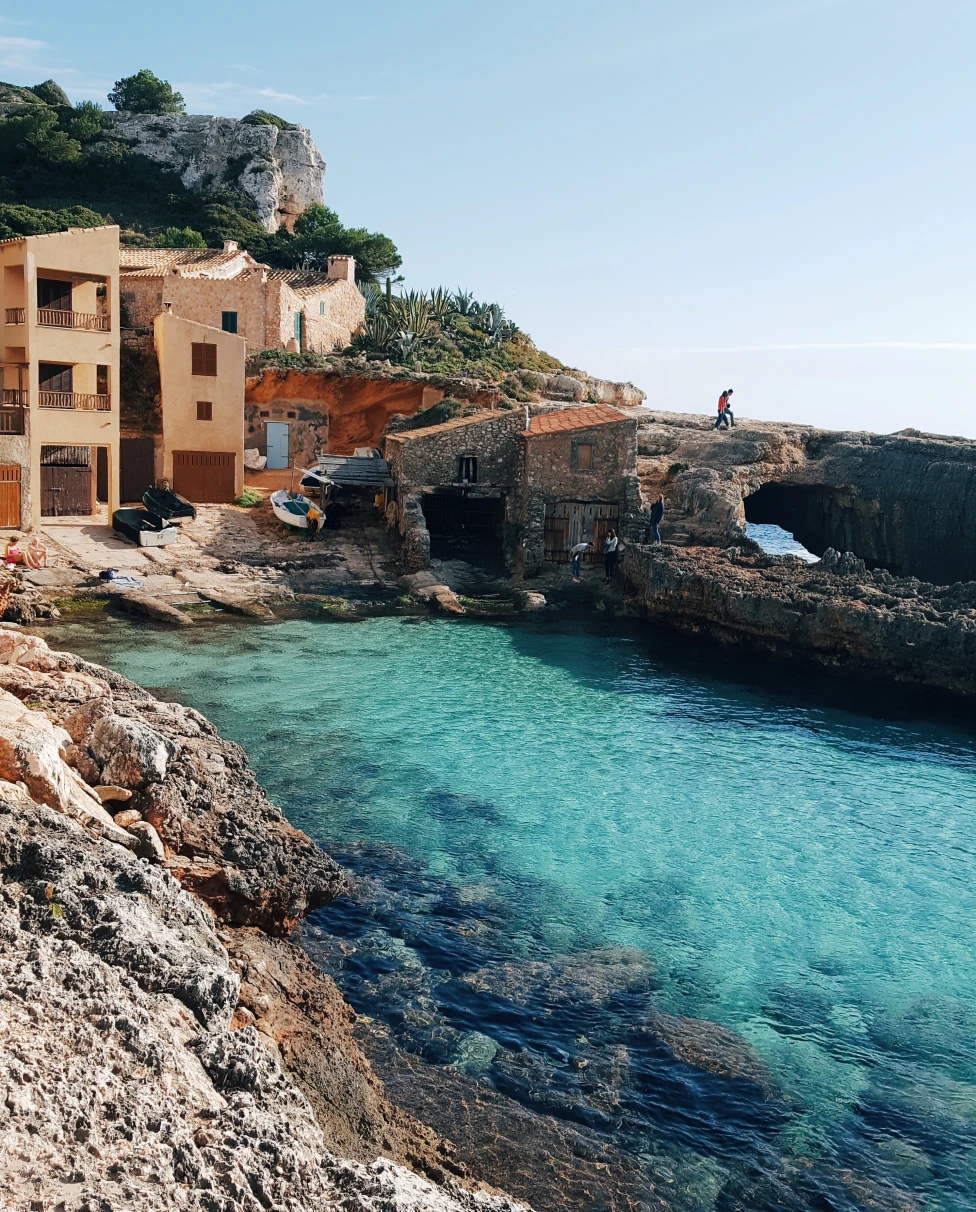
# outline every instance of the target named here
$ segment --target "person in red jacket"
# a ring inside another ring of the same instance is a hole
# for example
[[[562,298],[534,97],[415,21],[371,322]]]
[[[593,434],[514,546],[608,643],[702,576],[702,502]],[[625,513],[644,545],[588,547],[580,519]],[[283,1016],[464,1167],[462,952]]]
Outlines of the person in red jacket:
[[[728,428],[730,424],[729,416],[726,416],[728,403],[728,391],[723,391],[718,400],[718,415],[713,429],[717,429],[723,425]]]

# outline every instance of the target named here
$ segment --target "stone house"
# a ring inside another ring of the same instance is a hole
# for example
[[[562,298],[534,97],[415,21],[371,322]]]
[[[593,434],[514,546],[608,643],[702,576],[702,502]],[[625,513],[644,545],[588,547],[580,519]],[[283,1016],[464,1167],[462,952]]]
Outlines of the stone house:
[[[119,272],[119,228],[110,226],[15,238],[0,242],[0,305],[2,317],[0,420],[0,527],[28,530],[50,520],[90,520],[101,513],[106,518],[118,505],[120,325],[116,306]]]
[[[121,300],[131,328],[149,330],[156,316],[169,304],[174,315],[244,337],[249,354],[265,349],[286,348],[301,352],[330,353],[338,346],[344,348],[365,320],[365,302],[355,283],[355,260],[348,256],[330,256],[326,273],[274,269],[262,264],[232,241],[225,241],[222,249],[121,248]]]
[[[600,405],[532,414],[528,409],[489,411],[426,428],[386,435],[384,451],[394,482],[393,518],[401,536],[403,562],[414,570],[428,566],[431,558],[503,560],[509,569],[531,577],[548,565],[567,562],[569,546],[586,538],[595,544],[591,561],[598,561],[601,542],[611,527],[628,540],[642,539],[645,522],[636,467],[636,421],[608,406]]]

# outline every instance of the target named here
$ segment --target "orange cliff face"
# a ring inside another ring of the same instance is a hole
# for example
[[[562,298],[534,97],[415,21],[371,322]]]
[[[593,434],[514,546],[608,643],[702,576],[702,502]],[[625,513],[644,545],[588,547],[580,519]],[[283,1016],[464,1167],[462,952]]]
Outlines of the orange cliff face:
[[[309,466],[320,452],[352,455],[356,447],[379,447],[388,421],[395,414],[413,415],[423,407],[429,407],[445,397],[445,391],[422,382],[381,378],[351,377],[320,372],[288,371],[283,375],[267,369],[261,377],[247,380],[245,395],[245,446],[265,451],[265,424],[269,421],[289,423],[289,454],[295,465]]]

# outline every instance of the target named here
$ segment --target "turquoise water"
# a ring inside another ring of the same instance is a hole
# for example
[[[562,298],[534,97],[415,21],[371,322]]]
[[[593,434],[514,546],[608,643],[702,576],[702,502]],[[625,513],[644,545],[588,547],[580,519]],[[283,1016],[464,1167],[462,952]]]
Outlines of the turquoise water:
[[[674,648],[670,639],[590,633],[571,626],[519,627],[376,618],[356,625],[298,621],[263,627],[223,625],[174,634],[125,623],[59,627],[52,639],[196,706],[245,748],[261,779],[292,820],[334,849],[364,878],[360,899],[319,913],[308,934],[309,949],[332,970],[355,1004],[391,1022],[407,1047],[476,1072],[517,1096],[596,1127],[645,1157],[709,1158],[711,1185],[690,1207],[885,1207],[957,1210],[976,1208],[976,744],[941,721],[892,717],[888,704],[816,687],[805,694]],[[729,1027],[751,1045],[761,1077],[705,1077],[635,1035],[650,1008]],[[593,998],[565,994],[566,979],[587,980],[620,947],[636,948],[653,966],[653,976]],[[630,1057],[608,1111],[573,1068],[582,1049],[601,1073],[600,1045]],[[512,995],[512,965],[554,960],[549,983]],[[535,1056],[534,1082],[512,1076],[521,1072]]]
[[[770,554],[781,555],[793,555],[808,563],[817,562],[819,557],[809,551],[787,531],[775,524],[746,522],[746,530],[748,537],[758,543],[762,550]]]

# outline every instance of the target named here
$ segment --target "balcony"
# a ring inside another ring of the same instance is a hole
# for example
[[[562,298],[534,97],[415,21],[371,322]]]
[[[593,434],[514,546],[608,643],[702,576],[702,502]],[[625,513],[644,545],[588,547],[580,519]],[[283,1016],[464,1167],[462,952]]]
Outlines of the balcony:
[[[111,318],[107,316],[47,308],[39,308],[37,312],[37,322],[39,326],[67,329],[107,332],[111,332]]]
[[[38,394],[38,407],[43,408],[108,412],[111,407],[110,395],[90,393],[83,393],[41,390]]]
[[[5,308],[5,322],[9,325],[17,325],[25,323],[25,308]]]
[[[25,409],[22,405],[8,406],[5,402],[0,408],[0,436],[7,435],[23,435],[25,431]],[[8,394],[18,394],[4,392],[4,398]]]

